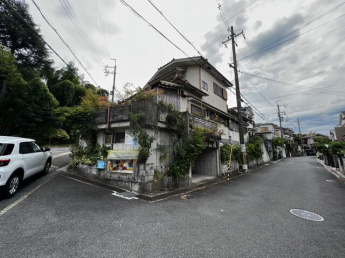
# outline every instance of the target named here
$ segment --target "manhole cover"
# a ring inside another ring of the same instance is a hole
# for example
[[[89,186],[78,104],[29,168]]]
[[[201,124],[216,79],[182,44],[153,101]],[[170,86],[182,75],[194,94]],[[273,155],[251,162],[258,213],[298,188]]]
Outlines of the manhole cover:
[[[291,209],[290,212],[291,213],[296,216],[305,219],[315,221],[324,221],[324,218],[321,216],[312,212],[307,211],[298,209]]]
[[[337,181],[333,180],[326,180],[326,182],[332,182],[333,183]]]
[[[181,195],[181,199],[187,200],[190,199],[194,199],[195,197],[191,195]]]

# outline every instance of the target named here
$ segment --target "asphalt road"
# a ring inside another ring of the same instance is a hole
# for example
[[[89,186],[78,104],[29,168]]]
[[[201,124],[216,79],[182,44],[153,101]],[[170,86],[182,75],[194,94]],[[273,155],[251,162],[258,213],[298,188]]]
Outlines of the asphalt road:
[[[289,159],[270,165],[238,178],[191,194],[191,199],[183,199],[179,196],[158,202],[150,203],[140,200],[126,200],[112,195],[108,190],[60,176],[55,177],[26,199],[0,217],[0,257],[7,257],[345,257],[345,227],[344,223],[345,207],[345,186],[339,182],[326,182],[336,179],[311,157],[302,157]],[[292,215],[289,209],[303,209],[319,214],[325,219],[321,222],[310,221]]]
[[[2,196],[0,196],[0,211],[9,205],[10,205],[21,198],[34,189],[46,180],[51,178],[56,175],[56,171],[61,168],[69,164],[71,158],[70,158],[68,154],[71,151],[66,146],[62,148],[52,148],[51,150],[53,158],[51,167],[48,175],[44,175],[43,173],[37,174],[33,176],[22,182],[22,183],[18,191],[14,197],[10,199],[6,199]],[[0,256],[1,258],[1,253]]]

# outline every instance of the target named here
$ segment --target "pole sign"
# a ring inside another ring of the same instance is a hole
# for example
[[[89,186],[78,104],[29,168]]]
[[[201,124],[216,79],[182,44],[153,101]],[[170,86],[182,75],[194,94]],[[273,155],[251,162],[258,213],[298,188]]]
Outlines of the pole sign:
[[[241,151],[242,153],[246,153],[246,148],[245,144],[241,144]]]

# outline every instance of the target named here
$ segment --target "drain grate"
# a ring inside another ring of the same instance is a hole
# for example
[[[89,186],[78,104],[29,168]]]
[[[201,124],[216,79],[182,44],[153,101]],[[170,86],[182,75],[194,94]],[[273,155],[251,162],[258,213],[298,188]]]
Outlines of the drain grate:
[[[314,221],[320,222],[325,220],[324,219],[322,216],[321,216],[315,213],[303,210],[297,209],[292,209],[291,208],[290,213],[298,217],[309,220]]]

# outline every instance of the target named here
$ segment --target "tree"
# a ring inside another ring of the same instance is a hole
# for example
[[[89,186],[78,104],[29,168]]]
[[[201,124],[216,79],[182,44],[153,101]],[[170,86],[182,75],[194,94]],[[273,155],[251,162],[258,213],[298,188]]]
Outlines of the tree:
[[[28,11],[28,5],[25,1],[15,0],[9,0],[5,1],[0,1],[0,44],[8,48],[17,61],[19,70],[23,75],[25,79],[31,79],[39,75],[44,75],[45,70],[46,72],[52,64],[52,60],[49,59],[49,53],[43,38],[40,33],[40,30],[34,22],[32,17]]]
[[[87,90],[85,95],[82,99],[82,101],[80,105],[80,107],[86,110],[97,110],[108,107],[109,105],[108,98],[106,97],[97,95],[92,92],[93,91]]]
[[[78,76],[78,68],[76,67],[75,66],[73,62],[69,62],[66,67],[60,68],[62,69],[57,70],[48,78],[47,83],[48,87],[50,87],[64,80],[68,80],[74,84],[75,85],[81,85],[80,80]]]
[[[55,139],[68,140],[70,139],[70,137],[66,131],[62,129],[58,129],[54,127],[52,127],[48,129],[45,134],[49,140],[49,143],[47,144],[51,145],[51,140],[55,138]]]
[[[74,104],[74,100],[75,86],[73,83],[68,80],[64,80],[50,87],[50,91],[58,101],[61,107],[62,106],[71,106]]]
[[[3,99],[8,93],[8,82],[15,77],[19,76],[16,65],[16,61],[12,54],[8,51],[5,50],[3,46],[0,46],[0,99]]]
[[[315,136],[314,141],[320,144],[327,144],[331,142],[331,141],[328,137],[324,137],[320,136],[318,137],[316,137]]]

